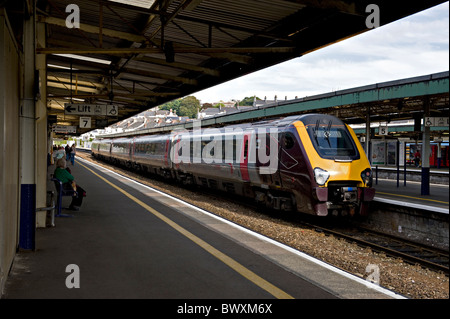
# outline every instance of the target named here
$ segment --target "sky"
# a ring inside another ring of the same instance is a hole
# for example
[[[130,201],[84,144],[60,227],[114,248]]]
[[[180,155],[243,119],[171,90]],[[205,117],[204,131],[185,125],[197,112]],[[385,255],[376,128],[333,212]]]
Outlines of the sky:
[[[449,2],[440,5],[375,29],[300,57],[202,91],[192,94],[203,103],[211,103],[221,101],[241,100],[246,97],[255,96],[264,99],[273,100],[276,94],[279,100],[298,98],[377,83],[431,74],[449,70]]]

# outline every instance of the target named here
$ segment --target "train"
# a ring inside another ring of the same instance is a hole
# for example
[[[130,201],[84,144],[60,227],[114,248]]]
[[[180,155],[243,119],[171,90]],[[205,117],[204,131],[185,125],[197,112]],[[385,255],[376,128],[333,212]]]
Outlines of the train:
[[[184,185],[194,185],[251,199],[261,206],[280,211],[292,211],[319,216],[342,216],[367,215],[369,205],[375,194],[375,190],[372,186],[372,170],[366,155],[353,130],[336,116],[321,114],[305,114],[249,123],[210,128],[203,128],[195,122],[191,130],[180,130],[158,134],[96,139],[92,142],[91,151],[95,158],[143,172],[154,174],[179,182]]]

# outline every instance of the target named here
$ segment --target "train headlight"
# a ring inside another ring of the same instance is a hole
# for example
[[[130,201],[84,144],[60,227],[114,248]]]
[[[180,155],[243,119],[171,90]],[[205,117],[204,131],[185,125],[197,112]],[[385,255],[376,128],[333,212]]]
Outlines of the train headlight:
[[[314,171],[314,175],[316,183],[321,186],[325,185],[330,176],[330,173],[320,168],[315,168]]]
[[[369,168],[368,168],[361,172],[361,176],[363,183],[364,181],[365,186],[371,187],[372,185],[373,176],[372,175],[372,170]]]

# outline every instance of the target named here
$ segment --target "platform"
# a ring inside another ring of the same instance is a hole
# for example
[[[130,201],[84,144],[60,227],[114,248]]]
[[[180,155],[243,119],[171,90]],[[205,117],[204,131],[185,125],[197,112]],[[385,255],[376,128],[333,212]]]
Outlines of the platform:
[[[36,252],[22,251],[18,253],[5,290],[4,299],[51,299],[55,298],[72,299],[107,299],[111,298],[158,299],[314,299],[357,298],[382,299],[403,297],[342,271],[302,253],[222,219],[200,209],[85,161],[79,160],[72,169],[78,183],[86,189],[87,195],[79,212],[68,211],[73,217],[57,218],[56,227],[38,229],[36,236]],[[69,289],[66,285],[66,280],[77,273],[65,269],[70,265],[78,267],[80,288]],[[66,207],[71,198],[64,198]]]
[[[382,179],[378,179],[378,184],[374,182],[373,186],[376,190],[374,201],[371,204],[370,213],[365,220],[361,222],[361,225],[367,228],[426,245],[429,245],[443,249],[448,251],[449,243],[449,186],[441,184],[430,184],[430,195],[421,195],[421,182],[407,181],[406,187],[401,179],[397,185],[397,180]]]
[[[372,168],[374,175],[379,177],[380,179],[384,179],[397,180],[397,173],[398,171],[399,180],[403,183],[404,178],[406,174],[407,185],[410,182],[421,182],[422,178],[422,169],[412,166],[407,166],[405,173],[404,167],[397,168],[392,166],[376,166]],[[449,185],[449,167],[440,168],[432,167],[430,170],[430,184],[438,184]]]
[[[430,184],[430,195],[421,195],[421,182],[407,181],[406,186],[404,186],[403,180],[400,180],[398,184],[396,180],[388,179],[378,179],[378,183],[376,185],[375,180],[373,186],[376,190],[375,201],[379,201],[396,205],[408,207],[413,207],[421,209],[445,214],[449,215],[449,185],[439,184]]]

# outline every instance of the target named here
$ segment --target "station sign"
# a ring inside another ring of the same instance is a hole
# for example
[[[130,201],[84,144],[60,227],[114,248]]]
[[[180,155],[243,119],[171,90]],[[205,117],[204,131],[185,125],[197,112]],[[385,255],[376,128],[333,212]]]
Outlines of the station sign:
[[[65,134],[76,134],[77,132],[77,127],[75,126],[70,126],[54,125],[52,128],[52,132],[56,133]]]
[[[79,119],[80,121],[80,125],[79,123],[80,128],[91,128],[91,117],[80,117]]]
[[[118,105],[99,105],[95,104],[65,103],[65,115],[73,115],[96,116],[118,116]]]
[[[449,126],[449,117],[425,117],[424,119],[424,123],[425,127],[442,127]]]
[[[379,135],[389,135],[389,133],[388,126],[380,126],[379,129]]]

